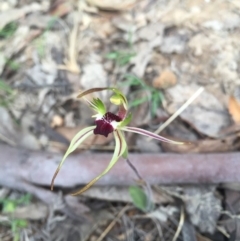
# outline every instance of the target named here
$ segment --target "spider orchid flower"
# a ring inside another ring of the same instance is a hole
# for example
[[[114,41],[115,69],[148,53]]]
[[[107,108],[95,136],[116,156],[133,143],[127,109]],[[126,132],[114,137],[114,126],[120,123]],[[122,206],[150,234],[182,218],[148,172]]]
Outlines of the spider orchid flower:
[[[126,141],[123,132],[131,132],[139,134],[153,138],[157,140],[166,142],[174,144],[184,144],[180,142],[173,141],[153,133],[140,128],[127,126],[130,122],[132,118],[131,113],[127,115],[128,104],[127,99],[121,91],[116,88],[94,88],[83,92],[77,96],[80,98],[91,93],[106,90],[110,90],[114,92],[114,95],[110,98],[110,102],[120,107],[117,114],[112,113],[107,111],[105,106],[102,101],[98,98],[93,98],[93,101],[88,101],[92,109],[98,113],[92,117],[95,117],[95,125],[85,128],[76,134],[72,140],[68,149],[65,154],[56,171],[52,179],[51,186],[51,190],[53,190],[54,181],[64,162],[67,157],[71,153],[87,138],[91,135],[102,135],[106,137],[111,133],[113,133],[115,140],[115,149],[111,160],[109,164],[103,172],[98,176],[91,181],[84,187],[80,190],[71,195],[77,195],[82,193],[91,187],[95,183],[103,176],[108,173],[111,169],[116,163],[120,157],[127,158],[128,152]]]

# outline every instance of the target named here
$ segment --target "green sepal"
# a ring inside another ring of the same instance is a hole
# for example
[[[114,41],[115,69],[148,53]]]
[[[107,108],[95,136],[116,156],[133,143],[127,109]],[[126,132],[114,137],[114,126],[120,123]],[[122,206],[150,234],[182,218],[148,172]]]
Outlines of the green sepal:
[[[123,158],[126,159],[128,158],[128,149],[126,145],[126,148],[122,155]]]
[[[65,160],[69,155],[71,153],[76,150],[79,145],[88,137],[93,134],[93,130],[97,127],[95,126],[89,126],[91,127],[87,127],[77,133],[73,138],[68,148],[59,165],[56,171],[55,172],[51,182],[51,190],[53,190],[54,181],[63,164]]]
[[[122,128],[120,127],[124,127],[130,123],[132,119],[132,113],[129,113],[125,119],[119,123],[119,127]]]
[[[124,137],[122,132],[119,130],[117,130],[113,132],[116,144],[113,156],[109,164],[105,170],[99,175],[92,180],[85,186],[80,190],[72,194],[73,195],[78,195],[84,192],[88,189],[95,183],[103,176],[109,172],[113,167],[121,156],[123,156],[124,153],[127,147],[127,145]]]
[[[128,157],[128,147],[126,144],[125,150],[123,152],[122,157],[125,159],[129,158]],[[119,130],[119,131],[121,135],[122,142],[126,142],[125,137],[125,136],[124,132],[123,132]]]

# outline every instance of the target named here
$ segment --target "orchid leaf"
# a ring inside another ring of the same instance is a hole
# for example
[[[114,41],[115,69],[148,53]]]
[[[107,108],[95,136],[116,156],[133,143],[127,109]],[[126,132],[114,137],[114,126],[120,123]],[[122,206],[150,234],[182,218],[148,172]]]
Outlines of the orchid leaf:
[[[143,211],[147,211],[147,207],[148,201],[146,194],[140,187],[136,186],[130,186],[129,189],[129,193],[132,199],[133,203],[135,206]]]
[[[121,130],[129,132],[131,132],[139,134],[150,137],[151,138],[161,141],[173,144],[186,144],[183,142],[179,142],[171,140],[156,134],[149,131],[147,131],[143,129],[135,127],[131,127],[128,126],[121,128]]]
[[[84,187],[80,190],[75,193],[71,194],[74,195],[78,195],[84,192],[88,189],[94,184],[103,176],[109,172],[116,163],[118,160],[124,153],[127,147],[127,145],[123,135],[121,131],[117,130],[114,132],[115,142],[116,142],[115,147],[114,153],[112,158],[109,164],[105,170],[98,176],[91,181]]]
[[[65,160],[68,156],[71,153],[75,150],[76,150],[79,145],[88,137],[92,134],[93,134],[93,130],[95,129],[95,126],[93,126],[85,128],[76,134],[72,140],[69,147],[60,163],[52,179],[51,186],[51,190],[53,190],[54,181],[63,164]]]

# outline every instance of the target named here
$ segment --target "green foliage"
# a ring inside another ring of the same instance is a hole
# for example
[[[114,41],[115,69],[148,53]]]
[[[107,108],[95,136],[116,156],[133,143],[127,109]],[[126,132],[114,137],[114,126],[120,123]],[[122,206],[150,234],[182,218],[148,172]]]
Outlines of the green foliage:
[[[146,194],[143,190],[143,189],[137,186],[130,186],[129,189],[129,193],[132,199],[134,205],[138,208],[144,212],[147,212],[154,209],[154,204],[149,199]]]
[[[140,187],[136,186],[130,186],[129,189],[129,193],[132,199],[134,205],[138,208],[143,211],[146,211],[147,207],[147,197],[145,193]]]
[[[30,194],[26,194],[22,196],[21,195],[20,199],[16,200],[6,198],[2,199],[0,199],[0,204],[2,204],[3,208],[2,207],[2,211],[6,213],[10,213],[14,211],[15,211],[16,207],[19,205],[26,205],[30,203],[31,199],[32,198]]]
[[[13,36],[13,35],[15,32],[17,28],[17,24],[16,22],[12,22],[8,24],[4,27],[4,28],[0,30],[0,38],[8,38],[12,36]]]
[[[10,214],[14,212],[19,205],[26,205],[30,203],[31,199],[31,195],[30,194],[26,194],[22,196],[21,195],[20,199],[16,200],[6,198],[2,199],[0,199],[0,203],[2,206],[2,212],[8,214]],[[10,216],[10,224],[13,236],[13,239],[14,241],[18,241],[20,238],[20,229],[22,228],[26,228],[28,224],[27,220],[23,219],[18,219]],[[1,224],[5,224],[6,226],[6,222]]]
[[[3,39],[7,39],[13,36],[16,30],[17,30],[18,24],[15,22],[10,22],[10,23],[5,26],[5,27],[0,30],[0,39],[3,38]],[[5,59],[6,66],[10,68],[10,69],[15,71],[19,69],[20,65],[16,61],[12,60],[9,60]],[[2,85],[0,82],[0,91],[2,86]]]
[[[135,99],[129,103],[129,107],[135,107],[144,103],[148,101],[150,102],[151,110],[151,114],[153,118],[156,114],[157,109],[160,104],[161,106],[162,98],[163,100],[163,96],[162,92],[152,87],[147,85],[143,80],[131,74],[127,74],[123,77],[125,77],[126,81],[123,82],[122,85],[127,85],[131,87],[138,87],[140,91],[145,91],[150,92],[150,97],[146,97]],[[133,95],[135,91],[136,92],[135,90],[133,93]]]
[[[4,81],[0,79],[0,91],[3,91],[7,93],[8,94],[13,94],[13,91],[9,85],[4,82]]]
[[[108,53],[105,57],[108,59],[116,61],[116,64],[120,66],[123,66],[129,63],[131,59],[131,58],[135,56],[135,52],[129,51],[116,51]]]
[[[9,103],[13,101],[14,95],[14,91],[7,83],[0,79],[0,106],[2,106],[7,107]]]
[[[20,64],[16,61],[14,60],[8,60],[6,63],[6,64],[11,70],[16,71],[20,68]]]
[[[109,53],[106,55],[104,56],[108,59],[113,60],[115,61],[117,65],[121,66],[121,67],[126,65],[130,62],[131,58],[135,56],[136,55],[135,51],[133,51],[132,33],[130,30],[128,33],[128,46],[127,50],[115,51],[113,51]]]
[[[39,37],[34,41],[36,48],[37,51],[40,58],[44,58],[44,57],[46,53],[45,50],[46,52],[46,44],[45,37],[47,33],[48,33],[55,23],[57,21],[58,17],[55,16],[51,18],[48,23],[46,27],[42,33],[40,37]]]

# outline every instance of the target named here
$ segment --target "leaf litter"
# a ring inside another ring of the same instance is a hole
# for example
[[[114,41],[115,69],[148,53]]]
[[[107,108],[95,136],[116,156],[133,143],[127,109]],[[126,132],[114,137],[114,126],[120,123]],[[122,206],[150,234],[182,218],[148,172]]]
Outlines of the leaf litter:
[[[81,89],[115,85],[121,88],[127,73],[139,79],[135,84],[123,87],[128,97],[134,96],[137,100],[132,105],[135,125],[155,130],[185,102],[201,85],[206,90],[164,130],[164,134],[186,141],[192,141],[191,145],[175,146],[146,143],[145,139],[136,139],[134,135],[127,136],[132,151],[149,152],[158,152],[203,153],[239,151],[239,103],[236,91],[239,87],[239,14],[240,6],[237,0],[229,1],[167,1],[100,1],[96,0],[80,1],[59,1],[31,3],[25,0],[18,3],[8,0],[4,0],[0,5],[0,82],[7,85],[0,85],[0,103],[4,104],[0,109],[0,140],[9,145],[37,150],[49,150],[60,152],[66,150],[68,142],[80,128],[89,124],[92,120],[87,118],[83,104],[74,98]],[[195,186],[193,190],[188,189],[182,197],[175,189],[166,200],[166,204],[162,205],[163,193],[158,194],[159,200],[148,222],[141,216],[143,212],[131,206],[122,212],[124,205],[132,202],[127,189],[123,187],[100,188],[95,187],[86,195],[76,199],[79,205],[69,200],[69,205],[80,209],[79,213],[88,211],[79,204],[87,205],[90,210],[89,216],[91,221],[84,227],[89,240],[98,239],[105,230],[105,237],[118,237],[124,240],[168,240],[176,239],[176,230],[179,240],[187,240],[186,232],[190,232],[193,239],[206,240],[205,233],[213,240],[220,232],[218,228],[219,216],[222,208],[220,200],[227,200],[232,194],[223,189],[224,195],[216,194],[216,187],[208,190]],[[80,227],[81,223],[73,224],[69,213],[59,217],[57,211],[52,212],[43,226],[39,225],[38,221],[32,221],[30,230],[38,229],[38,235],[22,229],[22,234],[33,240],[65,239],[84,240],[75,228]],[[97,138],[86,142],[86,148],[91,147],[92,151],[112,151],[113,143],[111,138],[107,139]],[[229,223],[221,223],[221,235],[235,232],[239,233],[229,219]],[[189,217],[181,225],[181,205],[177,204],[180,198]],[[100,223],[95,223],[94,218],[100,209],[104,213]],[[150,98],[158,92],[164,97],[157,101]],[[108,229],[109,221],[119,214],[118,222],[114,221]],[[5,226],[4,231],[11,237],[10,229]],[[26,210],[34,210],[34,202]],[[63,190],[63,197],[69,191]],[[150,110],[154,106],[154,116]],[[17,28],[8,28],[11,24]],[[32,218],[24,216],[27,220]]]

